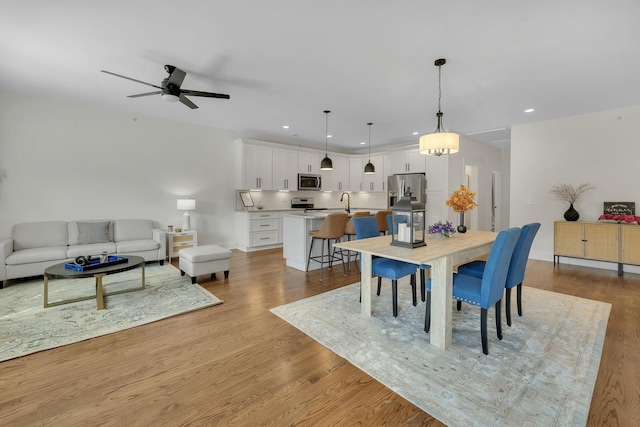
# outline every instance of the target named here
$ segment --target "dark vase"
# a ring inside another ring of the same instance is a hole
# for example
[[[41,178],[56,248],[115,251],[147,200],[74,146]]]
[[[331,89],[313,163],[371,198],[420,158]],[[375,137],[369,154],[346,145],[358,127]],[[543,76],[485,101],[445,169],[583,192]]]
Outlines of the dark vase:
[[[564,217],[566,221],[577,221],[579,218],[579,214],[574,208],[573,204],[571,202],[569,209],[564,213]]]
[[[457,226],[457,231],[460,233],[466,233],[467,229],[467,228],[464,224],[464,213],[460,213],[460,225]]]

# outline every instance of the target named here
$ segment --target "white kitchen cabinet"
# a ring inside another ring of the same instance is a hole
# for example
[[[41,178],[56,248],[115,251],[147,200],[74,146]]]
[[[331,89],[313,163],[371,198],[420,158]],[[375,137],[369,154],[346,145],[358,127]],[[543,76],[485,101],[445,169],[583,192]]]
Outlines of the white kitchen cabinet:
[[[426,168],[427,156],[420,154],[417,149],[406,151],[401,151],[389,153],[385,158],[392,163],[388,169],[391,174],[418,173],[422,173],[426,172]]]
[[[242,250],[246,252],[267,249],[281,246],[279,239],[279,217],[278,212],[273,211],[269,212],[251,211],[253,212],[236,212],[236,227],[238,239],[238,249]]]
[[[350,189],[349,185],[350,173],[350,161],[348,156],[341,155],[330,153],[329,156],[332,160],[333,164],[333,170],[329,171],[322,171],[323,180],[322,185],[322,190],[339,191],[346,191]]]
[[[273,190],[272,178],[273,154],[273,147],[247,143],[242,140],[237,140],[238,166],[240,179],[239,188],[246,189],[252,189]]]
[[[365,191],[386,191],[387,182],[387,178],[384,172],[384,156],[379,154],[375,155],[365,156],[361,159],[360,173],[362,174],[362,189]],[[372,174],[364,174],[364,167],[369,161],[374,165],[376,173]]]
[[[297,191],[297,166],[298,152],[294,150],[275,148],[273,148],[273,189],[278,190],[284,190]]]
[[[349,159],[349,187],[348,187],[350,191],[363,191],[363,169],[362,158],[359,156],[351,156]]]
[[[298,173],[303,173],[320,174],[320,164],[324,156],[314,152],[298,151],[297,164]]]

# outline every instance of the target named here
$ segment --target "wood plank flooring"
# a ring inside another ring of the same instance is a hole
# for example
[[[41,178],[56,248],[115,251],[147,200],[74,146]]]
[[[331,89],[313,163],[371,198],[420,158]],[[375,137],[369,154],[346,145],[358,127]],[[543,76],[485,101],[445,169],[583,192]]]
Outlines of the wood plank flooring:
[[[318,271],[305,273],[285,267],[280,249],[250,253],[233,250],[230,279],[200,277],[198,282],[224,301],[221,305],[90,340],[0,363],[0,425],[13,426],[53,425],[62,426],[130,425],[135,426],[216,425],[226,426],[285,425],[379,425],[438,426],[442,424],[268,311],[271,308],[358,281],[359,273],[354,263],[351,273],[344,277],[340,267],[326,273],[321,283]],[[533,260],[529,263],[525,285],[613,303],[603,354],[588,421],[589,426],[640,426],[640,329],[640,276],[628,274],[619,278],[616,272],[564,265],[554,268],[553,263]]]

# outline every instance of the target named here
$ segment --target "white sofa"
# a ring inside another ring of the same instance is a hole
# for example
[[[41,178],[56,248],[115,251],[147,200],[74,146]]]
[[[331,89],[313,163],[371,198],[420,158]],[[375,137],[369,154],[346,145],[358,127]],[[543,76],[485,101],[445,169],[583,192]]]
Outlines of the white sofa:
[[[120,219],[116,220],[59,221],[35,222],[17,224],[12,227],[12,234],[10,238],[0,239],[0,255],[2,259],[0,266],[0,290],[5,280],[43,275],[44,271],[48,266],[74,259],[78,256],[96,256],[105,251],[111,254],[125,255],[130,254],[144,257],[146,261],[158,261],[163,265],[166,254],[166,231],[154,227],[153,221],[145,219]]]

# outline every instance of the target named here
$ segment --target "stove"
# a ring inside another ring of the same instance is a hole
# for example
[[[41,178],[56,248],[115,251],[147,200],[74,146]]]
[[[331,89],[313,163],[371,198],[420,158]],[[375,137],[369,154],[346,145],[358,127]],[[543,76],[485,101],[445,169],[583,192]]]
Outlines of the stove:
[[[314,199],[310,197],[307,198],[295,197],[291,199],[291,208],[302,208],[306,210],[309,209],[317,209],[315,208],[314,207]]]

